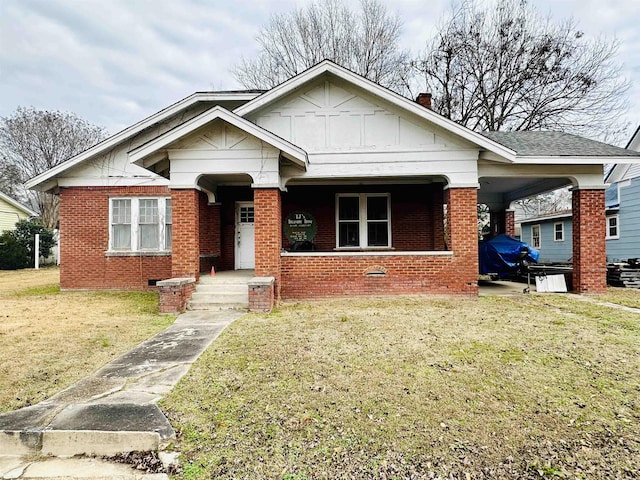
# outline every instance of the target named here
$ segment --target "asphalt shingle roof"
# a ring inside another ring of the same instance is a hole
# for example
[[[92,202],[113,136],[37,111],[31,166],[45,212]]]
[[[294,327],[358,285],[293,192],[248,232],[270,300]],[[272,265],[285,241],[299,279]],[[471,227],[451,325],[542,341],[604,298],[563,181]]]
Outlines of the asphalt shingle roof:
[[[513,132],[481,132],[484,136],[514,151],[521,157],[531,156],[540,157],[570,156],[589,157],[640,157],[640,153],[567,133],[548,131],[515,131]]]

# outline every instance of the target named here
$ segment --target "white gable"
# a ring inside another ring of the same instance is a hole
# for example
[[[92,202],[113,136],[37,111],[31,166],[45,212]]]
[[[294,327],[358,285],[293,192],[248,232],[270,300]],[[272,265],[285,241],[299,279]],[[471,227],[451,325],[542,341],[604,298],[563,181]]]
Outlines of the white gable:
[[[303,86],[266,108],[251,115],[249,119],[266,129],[303,148],[311,154],[316,153],[348,150],[352,151],[445,150],[475,147],[420,118],[398,108],[338,78],[324,75],[318,80]]]

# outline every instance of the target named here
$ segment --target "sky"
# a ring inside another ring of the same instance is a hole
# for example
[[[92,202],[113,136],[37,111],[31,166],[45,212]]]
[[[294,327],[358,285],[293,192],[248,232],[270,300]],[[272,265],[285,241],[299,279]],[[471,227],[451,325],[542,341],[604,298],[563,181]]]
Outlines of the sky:
[[[251,58],[257,53],[256,35],[272,14],[285,13],[307,2],[300,0],[0,0],[0,116],[9,116],[20,106],[41,109],[69,111],[114,133],[197,91],[241,88],[230,71],[240,57]],[[615,37],[620,43],[618,62],[623,64],[623,75],[633,82],[630,92],[631,108],[620,122],[628,125],[628,138],[640,123],[640,0],[531,0],[538,10],[559,20],[572,16],[585,35]],[[402,47],[418,54],[450,6],[450,0],[382,0],[390,12],[398,14],[403,22]],[[346,0],[347,4],[357,6],[357,0]]]

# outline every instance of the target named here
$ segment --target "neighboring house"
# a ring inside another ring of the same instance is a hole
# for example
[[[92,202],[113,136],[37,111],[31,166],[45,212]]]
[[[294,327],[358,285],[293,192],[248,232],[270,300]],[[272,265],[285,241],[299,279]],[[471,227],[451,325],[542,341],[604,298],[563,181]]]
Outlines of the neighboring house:
[[[639,153],[558,132],[497,132],[481,135],[434,113],[428,106],[429,95],[420,95],[418,104],[326,60],[266,92],[198,92],[172,105],[28,182],[27,187],[60,195],[61,288],[147,288],[159,279],[191,277],[210,270],[251,269],[267,283],[268,301],[337,295],[430,293],[476,295],[478,271],[477,203],[489,205],[495,230],[513,234],[513,212],[507,209],[513,200],[572,184],[577,225],[574,229],[574,287],[581,292],[602,292],[606,286],[603,221],[604,200],[603,165],[607,163],[639,163]]]
[[[567,263],[571,262],[572,256],[572,216],[571,212],[564,211],[522,220],[521,223],[521,240],[529,244],[540,251],[539,263]]]
[[[0,232],[8,230],[14,230],[16,224],[19,220],[28,219],[31,217],[37,216],[37,213],[21,204],[4,193],[0,192]]]
[[[640,164],[617,164],[610,171],[604,181],[610,185],[605,193],[606,215],[606,245],[607,261],[612,262],[625,261],[630,258],[640,258]],[[640,151],[640,128],[639,126],[626,148],[631,150]]]

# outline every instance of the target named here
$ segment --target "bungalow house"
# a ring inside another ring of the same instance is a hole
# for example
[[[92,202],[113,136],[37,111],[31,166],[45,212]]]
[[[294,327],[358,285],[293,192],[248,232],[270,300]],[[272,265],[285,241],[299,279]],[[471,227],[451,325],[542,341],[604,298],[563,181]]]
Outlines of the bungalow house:
[[[489,205],[494,230],[513,234],[513,212],[507,206],[516,199],[568,185],[573,185],[575,270],[573,286],[580,292],[599,293],[605,288],[603,163],[639,163],[639,153],[552,131],[476,133],[431,111],[428,94],[413,102],[331,62],[326,60],[268,91],[198,92],[168,107],[29,181],[27,187],[60,195],[61,288],[146,288],[162,278],[194,278],[216,266],[217,270],[252,269],[263,285],[254,296],[250,288],[250,308],[269,307],[275,300],[339,295],[426,293],[476,295],[478,272],[477,203]]]
[[[17,221],[28,219],[32,217],[39,215],[32,210],[26,207],[4,193],[0,192],[0,233],[7,230],[13,230]]]

